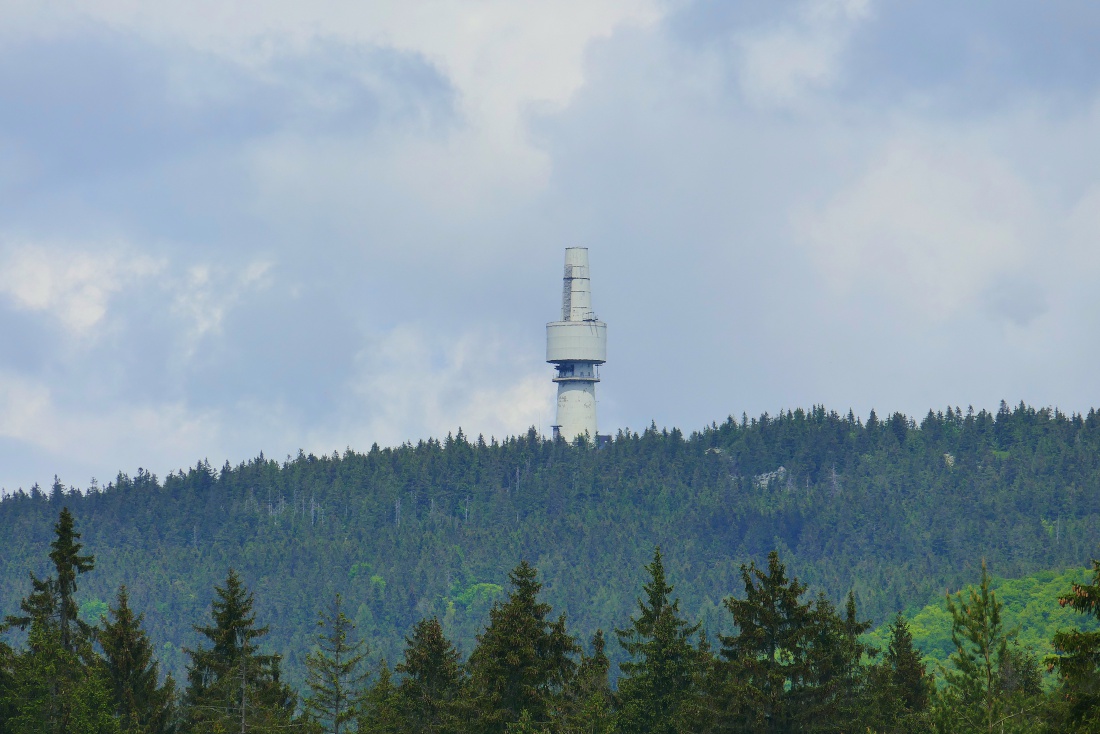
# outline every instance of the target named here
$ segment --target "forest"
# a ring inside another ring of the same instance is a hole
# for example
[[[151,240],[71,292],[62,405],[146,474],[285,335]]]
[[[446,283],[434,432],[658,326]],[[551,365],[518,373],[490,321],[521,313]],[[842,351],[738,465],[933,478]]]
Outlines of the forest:
[[[155,651],[123,585],[97,626],[81,620],[76,598],[82,576],[95,570],[96,558],[86,553],[67,507],[59,515],[49,553],[53,574],[44,578],[31,574],[32,591],[0,627],[27,633],[22,650],[0,644],[0,731],[14,732],[185,734],[191,732],[455,732],[776,732],[1094,732],[1100,723],[1100,631],[1060,630],[1052,638],[1053,653],[1042,662],[1058,677],[1052,689],[1044,692],[1039,659],[1016,639],[1020,629],[1009,627],[984,563],[978,586],[946,597],[953,649],[946,664],[931,673],[914,646],[908,621],[899,612],[891,622],[883,648],[864,641],[871,622],[860,619],[852,592],[840,611],[824,594],[811,595],[772,551],[763,566],[741,565],[741,593],[723,600],[735,632],[711,637],[684,616],[657,547],[648,565],[632,617],[612,634],[625,653],[616,686],[611,683],[606,634],[599,629],[585,646],[569,630],[567,618],[542,599],[538,571],[524,560],[509,573],[509,590],[493,606],[465,661],[435,616],[419,620],[405,638],[402,656],[392,669],[384,659],[373,665],[339,594],[321,608],[305,663],[307,681],[301,694],[281,678],[282,655],[263,652],[260,641],[270,632],[253,611],[255,597],[232,568],[215,592],[206,623],[193,626],[203,642],[187,650],[186,684],[178,688],[172,674],[162,677]],[[1091,583],[1073,583],[1057,604],[1100,619],[1100,561],[1094,561]]]
[[[304,705],[323,645],[316,630],[340,628],[363,647],[354,718],[364,727],[387,685],[398,691],[412,678],[407,655],[426,634],[455,664],[463,701],[506,695],[489,687],[485,644],[498,616],[528,605],[523,630],[544,629],[544,642],[531,642],[540,661],[550,645],[558,666],[544,682],[519,686],[551,696],[474,726],[470,711],[454,713],[471,730],[587,730],[566,709],[580,705],[580,670],[601,694],[602,722],[621,731],[703,731],[716,712],[759,707],[720,698],[758,675],[737,668],[737,643],[756,612],[737,606],[765,587],[808,620],[801,635],[819,639],[831,662],[849,673],[825,682],[822,661],[797,660],[811,645],[771,640],[773,660],[793,669],[759,672],[775,697],[807,688],[805,703],[760,703],[766,710],[810,711],[850,696],[872,695],[889,709],[881,683],[897,635],[913,642],[908,626],[921,609],[972,583],[955,605],[963,621],[945,666],[916,657],[932,687],[920,720],[933,728],[954,695],[970,702],[975,690],[951,684],[956,653],[966,658],[967,609],[993,609],[991,579],[1084,568],[1097,553],[1100,504],[1100,417],[1002,404],[998,411],[931,410],[920,422],[899,414],[864,419],[820,407],[724,421],[686,436],[677,430],[620,431],[604,449],[542,440],[534,431],[501,441],[457,435],[393,448],[248,461],[215,469],[204,461],[160,479],[145,470],[77,490],[56,478],[49,490],[16,491],[0,501],[0,610],[7,618],[5,671],[17,670],[35,648],[35,583],[61,577],[47,550],[57,539],[59,512],[66,507],[96,568],[38,626],[86,629],[90,658],[72,642],[62,647],[85,664],[107,655],[101,630],[139,613],[159,682],[170,672],[181,692],[165,696],[207,731],[187,704],[194,677],[225,687],[218,673],[243,664],[277,682],[269,694],[296,726],[309,723]],[[687,700],[650,729],[626,717],[634,679],[646,675],[648,621],[656,567],[675,583],[674,628],[692,652]],[[986,649],[985,712],[1001,711],[1003,696],[1032,698],[1008,722],[1020,727],[1055,721],[1052,706],[1071,700],[1059,659],[1042,659],[1058,642],[1024,645],[1029,633],[1002,624],[1003,648]],[[256,638],[219,643],[218,603],[254,615]],[[1088,579],[1077,578],[1062,593],[1088,636],[1091,605]],[[722,731],[812,730],[774,713],[761,723],[723,718]],[[209,644],[241,659],[199,664]],[[895,725],[889,717],[866,724],[885,732]],[[1002,690],[1009,677],[1038,683]]]

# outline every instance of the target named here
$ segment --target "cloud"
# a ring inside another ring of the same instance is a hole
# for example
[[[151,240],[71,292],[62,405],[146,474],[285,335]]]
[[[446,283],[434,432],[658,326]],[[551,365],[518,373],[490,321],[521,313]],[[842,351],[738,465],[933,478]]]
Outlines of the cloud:
[[[807,95],[835,85],[842,68],[841,57],[857,25],[870,15],[870,0],[811,0],[801,4],[791,21],[743,30],[735,37],[740,53],[740,81],[746,96],[757,105],[798,106]]]
[[[429,435],[439,436],[462,427],[468,435],[505,436],[522,432],[531,426],[549,427],[554,388],[546,368],[531,355],[518,356],[505,339],[490,334],[473,332],[446,338],[412,325],[403,325],[372,340],[357,356],[358,372],[351,382],[355,410],[362,414],[357,432],[365,441],[393,444]]]
[[[163,261],[132,252],[132,248],[114,247],[104,251],[74,249],[70,246],[38,246],[27,244],[14,244],[0,248],[0,290],[17,308],[34,312],[44,312],[62,324],[69,333],[79,336],[90,336],[107,315],[109,303],[113,296],[135,281],[157,274],[165,267]]]
[[[864,289],[913,311],[941,319],[948,318],[977,300],[984,289],[1003,274],[1015,272],[1026,262],[1039,234],[1037,204],[1029,187],[1005,162],[965,144],[914,135],[891,141],[872,160],[859,178],[834,196],[821,210],[806,215],[796,227],[833,287],[847,294]]]

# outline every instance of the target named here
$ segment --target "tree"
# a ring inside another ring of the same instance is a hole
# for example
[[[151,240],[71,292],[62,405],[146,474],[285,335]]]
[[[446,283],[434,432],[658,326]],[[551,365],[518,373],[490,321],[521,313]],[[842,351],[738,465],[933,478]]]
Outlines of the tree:
[[[1052,641],[1056,654],[1047,663],[1058,675],[1060,693],[1065,703],[1061,722],[1064,731],[1092,732],[1100,730],[1100,631],[1085,632],[1080,630],[1071,630],[1056,633]],[[1090,615],[1100,620],[1100,560],[1093,560],[1094,575],[1091,584],[1073,584],[1070,592],[1058,599],[1062,607],[1068,606],[1082,614]]]
[[[368,674],[360,670],[366,654],[361,640],[352,641],[355,625],[343,612],[341,596],[337,593],[329,613],[322,612],[318,624],[318,649],[306,655],[307,683],[310,692],[304,702],[306,710],[334,734],[339,734],[357,716],[364,682]]]
[[[721,662],[717,667],[720,728],[726,732],[849,731],[864,715],[862,658],[867,649],[857,638],[870,624],[857,620],[854,598],[850,593],[843,619],[824,596],[803,603],[806,586],[788,577],[776,551],[769,553],[766,573],[753,563],[740,567],[746,598],[728,597],[725,603],[738,630],[734,636],[721,636]]]
[[[592,653],[583,655],[568,696],[568,704],[561,727],[561,731],[579,734],[607,734],[612,731],[614,723],[614,698],[609,679],[610,663],[605,651],[606,641],[602,630],[597,629],[591,641]]]
[[[926,669],[919,652],[913,645],[913,638],[906,619],[899,611],[890,626],[890,638],[884,658],[889,674],[889,679],[894,694],[908,712],[919,713],[924,711],[928,708],[930,688]]]
[[[159,666],[154,657],[153,647],[141,626],[144,615],[135,616],[130,608],[126,586],[121,586],[118,592],[116,605],[110,609],[111,619],[106,622],[99,638],[114,705],[122,730],[126,734],[165,734],[173,729],[175,687],[170,675],[163,686],[159,684]]]
[[[518,722],[525,711],[532,722],[540,725],[549,721],[555,714],[563,692],[571,680],[576,664],[572,658],[580,651],[576,642],[566,631],[564,614],[552,622],[547,619],[552,607],[537,600],[541,585],[536,580],[536,571],[524,560],[509,575],[513,590],[506,601],[496,603],[490,610],[489,624],[479,636],[469,663],[477,730],[491,733],[505,731],[508,725]]]
[[[1026,713],[1030,709],[1002,685],[1004,675],[1011,669],[1013,660],[1008,647],[1016,632],[1005,628],[1001,615],[1002,605],[990,587],[991,581],[986,564],[983,559],[981,580],[977,589],[970,589],[965,599],[962,590],[953,596],[947,594],[947,608],[952,617],[952,641],[956,651],[949,657],[952,667],[943,671],[947,685],[941,697],[941,714],[956,722],[960,730],[991,733],[1003,727],[1005,723]]]
[[[55,536],[49,556],[54,565],[55,576],[40,580],[31,572],[32,593],[21,601],[20,608],[24,615],[8,616],[5,620],[5,627],[17,626],[24,629],[36,620],[55,626],[62,649],[70,653],[76,652],[81,643],[88,641],[91,636],[91,627],[78,618],[79,609],[74,598],[77,588],[77,577],[94,569],[94,555],[80,555],[83,545],[77,541],[82,535],[75,530],[73,517],[66,506],[61,512],[58,521],[54,526]]]
[[[397,690],[393,683],[390,669],[384,658],[380,663],[376,680],[368,689],[363,699],[358,717],[357,734],[413,734],[409,730],[405,729],[401,721],[398,707]]]
[[[461,694],[465,681],[457,650],[444,635],[442,627],[437,618],[433,617],[416,623],[411,637],[406,637],[406,648],[403,661],[395,670],[405,676],[398,689],[398,700],[402,718],[408,730],[429,733],[458,732],[460,721],[459,710]]]
[[[701,661],[691,641],[700,626],[689,624],[681,615],[678,599],[670,599],[673,587],[667,584],[660,547],[656,547],[651,564],[644,566],[650,575],[650,581],[642,586],[646,599],[637,599],[638,613],[626,629],[616,630],[619,641],[632,660],[619,664],[623,675],[619,682],[620,713],[619,725],[623,730],[640,733],[671,733],[677,731],[681,710],[694,692],[695,674]]]
[[[15,713],[5,723],[5,733],[112,734],[118,730],[102,665],[91,646],[92,628],[77,618],[78,608],[73,597],[77,589],[76,578],[94,569],[94,556],[80,554],[82,547],[70,512],[64,507],[54,528],[55,537],[49,554],[56,574],[41,580],[31,573],[32,592],[19,603],[23,615],[7,616],[0,632],[16,627],[28,630],[27,649],[18,655],[1,650],[8,659],[10,686],[0,690],[0,709]]]
[[[236,572],[230,568],[224,587],[215,587],[216,597],[212,603],[213,625],[195,627],[212,645],[205,649],[184,648],[191,661],[188,667],[188,686],[184,698],[187,730],[198,732],[235,730],[245,732],[252,728],[268,726],[290,727],[296,705],[296,697],[290,688],[280,680],[280,655],[260,654],[255,641],[268,633],[268,627],[257,627],[253,608],[253,595],[246,590]]]

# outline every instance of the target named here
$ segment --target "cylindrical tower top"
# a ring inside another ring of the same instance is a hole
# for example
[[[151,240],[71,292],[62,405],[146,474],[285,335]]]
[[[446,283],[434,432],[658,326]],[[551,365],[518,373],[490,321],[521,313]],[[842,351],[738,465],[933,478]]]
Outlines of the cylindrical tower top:
[[[563,285],[562,321],[595,321],[596,317],[592,310],[589,271],[588,249],[581,247],[574,247],[565,249],[565,263]]]

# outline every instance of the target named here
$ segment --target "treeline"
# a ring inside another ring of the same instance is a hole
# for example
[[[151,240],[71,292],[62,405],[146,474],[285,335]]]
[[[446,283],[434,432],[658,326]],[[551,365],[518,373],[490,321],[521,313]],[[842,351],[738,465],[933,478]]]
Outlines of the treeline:
[[[55,523],[48,577],[31,576],[31,591],[2,626],[27,633],[20,649],[0,643],[0,731],[16,734],[178,734],[229,732],[485,733],[524,732],[667,734],[680,733],[895,732],[899,733],[1095,732],[1100,724],[1100,632],[1062,631],[1052,639],[1055,654],[1043,662],[1057,674],[1057,687],[1045,694],[1040,683],[1040,661],[1014,641],[1016,631],[1006,627],[984,563],[978,587],[947,598],[955,649],[946,668],[928,672],[914,647],[904,616],[896,614],[883,651],[860,640],[871,623],[860,619],[854,595],[849,594],[842,611],[789,575],[777,552],[769,553],[766,566],[741,565],[739,588],[723,601],[733,631],[713,637],[685,616],[667,576],[660,548],[653,553],[631,617],[612,634],[625,653],[617,686],[612,684],[605,634],[598,629],[585,648],[570,631],[567,618],[544,601],[535,568],[523,561],[510,572],[508,594],[493,604],[470,656],[464,660],[435,616],[419,620],[408,635],[398,664],[368,665],[368,651],[337,594],[320,614],[306,659],[307,679],[301,698],[281,677],[281,655],[262,652],[260,642],[269,630],[255,615],[253,594],[230,569],[197,631],[203,642],[187,651],[186,684],[179,689],[170,675],[162,679],[152,645],[122,586],[106,617],[94,626],[79,619],[75,596],[83,576],[95,568],[96,558],[85,553],[67,508]],[[1093,583],[1073,584],[1058,603],[1100,619],[1100,562],[1094,561]]]
[[[727,420],[687,436],[677,430],[622,431],[601,451],[543,440],[534,432],[501,440],[457,435],[397,447],[273,459],[262,456],[236,466],[197,465],[159,478],[144,470],[76,489],[63,483],[11,493],[0,505],[0,615],[17,610],[28,569],[48,573],[43,554],[61,507],[69,506],[99,564],[76,600],[82,620],[98,620],[124,582],[134,606],[142,609],[161,664],[181,681],[190,657],[183,651],[203,642],[191,626],[206,613],[210,592],[231,566],[256,594],[256,613],[272,626],[265,645],[283,655],[283,676],[296,687],[303,685],[316,600],[342,595],[347,615],[373,650],[395,661],[417,620],[435,615],[464,657],[472,652],[489,609],[507,595],[508,573],[524,558],[538,567],[546,601],[569,615],[572,631],[585,640],[629,617],[653,547],[663,547],[665,568],[676,580],[684,616],[717,634],[733,631],[723,600],[740,582],[740,567],[776,549],[791,573],[838,605],[850,590],[864,614],[881,625],[898,610],[914,610],[978,578],[981,557],[999,577],[1018,578],[1037,571],[1086,566],[1100,542],[1100,415],[1068,415],[1022,405],[991,412],[949,408],[916,420],[900,415],[859,417],[818,408]],[[608,645],[614,679],[624,658],[620,646]]]

